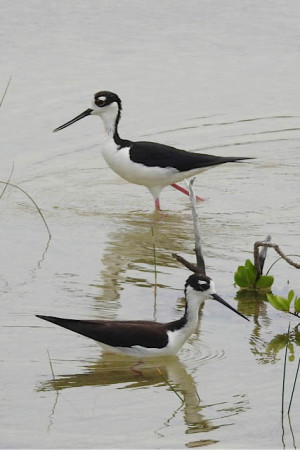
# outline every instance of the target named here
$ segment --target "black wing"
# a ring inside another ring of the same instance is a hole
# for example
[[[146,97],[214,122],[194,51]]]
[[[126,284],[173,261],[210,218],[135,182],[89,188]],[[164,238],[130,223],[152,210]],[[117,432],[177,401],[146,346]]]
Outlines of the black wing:
[[[203,168],[228,162],[233,162],[246,159],[251,159],[253,158],[241,157],[226,157],[190,152],[162,144],[151,142],[133,142],[130,148],[130,157],[132,161],[152,167],[159,167],[163,168],[170,167],[174,168],[181,172],[204,167]]]
[[[137,345],[149,348],[161,348],[167,345],[168,341],[168,337],[166,333],[167,329],[165,324],[147,321],[116,321],[78,320],[61,318],[49,316],[37,315],[40,318],[70,330],[95,340],[101,343],[115,347],[131,347]]]

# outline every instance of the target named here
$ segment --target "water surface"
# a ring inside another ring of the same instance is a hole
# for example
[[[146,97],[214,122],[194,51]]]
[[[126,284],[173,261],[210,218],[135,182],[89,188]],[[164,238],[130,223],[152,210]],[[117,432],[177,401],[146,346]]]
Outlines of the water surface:
[[[286,254],[300,254],[299,231],[300,200],[299,177],[299,32],[300,6],[295,2],[183,1],[84,1],[45,2],[37,0],[10,2],[3,0],[0,22],[1,48],[0,84],[3,92],[11,74],[13,78],[0,111],[2,125],[0,179],[6,182],[14,164],[11,182],[25,189],[40,206],[52,233],[51,241],[37,211],[25,195],[9,186],[0,201],[1,223],[0,291],[1,295],[1,376],[0,448],[187,448],[206,446],[218,448],[296,448],[300,439],[297,423],[300,408],[297,385],[289,421],[281,418],[281,393],[285,337],[290,319],[292,334],[287,370],[286,404],[289,398],[299,355],[297,319],[274,310],[264,299],[237,293],[232,274],[252,253],[253,243],[269,234]],[[188,198],[169,187],[162,192],[161,202],[165,215],[153,216],[153,200],[145,188],[124,182],[107,167],[101,156],[101,121],[88,118],[54,135],[50,131],[90,106],[92,93],[108,88],[121,96],[124,109],[119,133],[126,138],[153,140],[187,149],[221,155],[255,157],[251,162],[217,167],[196,178],[195,190],[207,200],[199,206],[201,233],[208,274],[215,280],[218,293],[250,318],[250,324],[221,306],[208,301],[201,312],[197,331],[175,357],[148,360],[134,372],[132,358],[103,355],[97,343],[36,319],[35,313],[78,318],[149,319],[168,321],[179,317],[184,309],[183,287],[189,272],[172,258],[174,251],[193,262],[194,235]],[[284,295],[292,288],[300,296],[298,271],[281,260],[271,269],[275,279],[273,292]],[[278,256],[269,250],[266,269]],[[157,287],[155,291],[154,244],[156,252]]]

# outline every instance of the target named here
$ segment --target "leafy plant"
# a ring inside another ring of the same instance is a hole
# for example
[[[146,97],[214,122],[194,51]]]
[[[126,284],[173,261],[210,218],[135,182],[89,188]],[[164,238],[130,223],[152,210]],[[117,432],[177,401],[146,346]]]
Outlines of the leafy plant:
[[[271,287],[274,281],[274,277],[270,275],[263,275],[259,276],[258,272],[251,260],[247,259],[244,266],[239,266],[237,270],[234,275],[234,280],[236,284],[240,287],[244,289],[255,290],[270,290]]]
[[[269,302],[275,309],[289,313],[297,316],[300,312],[300,297],[295,296],[294,290],[290,290],[288,294],[287,298],[286,298],[282,296],[271,294],[267,294],[267,298]],[[290,306],[293,300],[294,302],[294,311],[290,311]]]

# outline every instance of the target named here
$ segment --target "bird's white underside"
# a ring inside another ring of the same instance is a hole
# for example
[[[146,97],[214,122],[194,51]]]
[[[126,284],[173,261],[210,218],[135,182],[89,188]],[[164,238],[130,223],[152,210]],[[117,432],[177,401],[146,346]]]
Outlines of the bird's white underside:
[[[171,167],[166,167],[162,168],[157,166],[151,167],[131,161],[129,154],[130,148],[128,147],[117,149],[113,139],[106,139],[102,148],[102,153],[105,160],[109,167],[125,180],[134,184],[146,186],[153,194],[154,196],[158,196],[160,191],[167,186],[198,174],[210,168],[199,168],[185,172],[180,172],[176,169]]]

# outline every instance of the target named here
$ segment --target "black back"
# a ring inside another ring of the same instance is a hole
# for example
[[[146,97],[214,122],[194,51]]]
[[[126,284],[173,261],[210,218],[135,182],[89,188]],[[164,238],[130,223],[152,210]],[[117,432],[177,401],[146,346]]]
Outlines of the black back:
[[[192,170],[192,169],[203,168],[228,162],[233,162],[246,159],[250,159],[252,158],[240,157],[224,157],[198,153],[190,152],[162,144],[151,142],[142,142],[133,142],[130,148],[130,157],[132,161],[151,167],[160,167],[162,168],[171,167],[181,172]],[[125,141],[127,146],[130,141]]]
[[[81,320],[67,319],[49,316],[44,316],[38,315],[37,317],[45,320],[100,342],[114,347],[130,347],[138,345],[148,348],[162,348],[166,346],[168,342],[168,337],[166,333],[168,329],[168,324],[149,321],[115,321]]]

